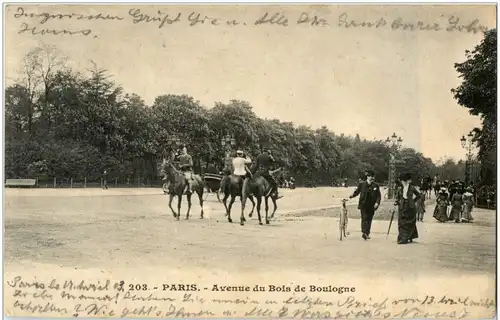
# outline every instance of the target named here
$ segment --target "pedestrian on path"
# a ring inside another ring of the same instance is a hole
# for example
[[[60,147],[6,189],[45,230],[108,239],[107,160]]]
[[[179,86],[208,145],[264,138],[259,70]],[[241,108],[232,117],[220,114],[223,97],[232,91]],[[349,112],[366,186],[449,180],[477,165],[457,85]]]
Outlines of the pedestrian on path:
[[[441,188],[438,193],[435,207],[433,217],[440,222],[443,223],[448,221],[448,212],[447,214],[449,204],[447,191],[446,188],[442,187]]]
[[[463,195],[464,209],[462,213],[461,221],[464,222],[472,222],[473,220],[472,213],[471,215],[474,205],[474,198],[473,191],[471,187],[469,187]]]
[[[107,190],[108,188],[107,182],[107,178],[108,174],[106,170],[104,170],[103,175],[103,190]]]
[[[366,181],[362,181],[359,183],[357,188],[354,192],[349,198],[351,199],[359,195],[359,199],[358,208],[361,214],[361,226],[362,238],[366,240],[370,239],[371,226],[374,215],[380,204],[381,198],[381,194],[379,185],[374,181],[375,173],[371,170],[366,170]]]
[[[396,204],[398,207],[398,235],[397,244],[406,244],[418,238],[418,233],[416,224],[417,218],[416,204],[423,195],[412,184],[411,174],[406,172],[400,175],[401,186],[398,189],[396,193]]]
[[[418,201],[416,201],[417,220],[418,221],[423,222],[424,213],[426,212],[425,203],[425,196],[421,196]],[[417,191],[421,192],[419,188],[417,187],[416,186]]]

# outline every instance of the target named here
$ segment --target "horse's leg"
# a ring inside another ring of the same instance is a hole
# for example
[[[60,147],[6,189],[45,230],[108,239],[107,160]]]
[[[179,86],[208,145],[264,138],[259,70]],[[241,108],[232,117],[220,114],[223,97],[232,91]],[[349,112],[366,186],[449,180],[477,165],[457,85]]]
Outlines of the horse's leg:
[[[228,216],[229,214],[229,212],[227,204],[227,199],[229,198],[230,194],[228,192],[224,191],[224,197],[222,201],[224,205],[226,211],[225,216]]]
[[[241,210],[240,221],[240,225],[243,226],[246,220],[244,216],[244,213],[247,196],[248,193],[247,188],[247,180],[245,180],[243,184],[241,195],[240,200],[241,198]]]
[[[179,194],[178,197],[177,215],[176,216],[177,220],[181,219],[180,218],[180,213],[182,198],[182,194]]]
[[[269,197],[266,197],[264,198],[265,202],[265,216],[266,224],[269,224],[269,220],[268,216],[269,206],[268,201]]]
[[[228,222],[232,223],[231,212],[232,207],[235,201],[236,197],[234,194],[231,194],[231,198],[227,211],[228,218]]]
[[[199,189],[197,192],[200,204],[201,210],[200,220],[204,218],[204,201],[203,196],[204,190],[202,187],[200,191]]]
[[[173,214],[174,218],[176,218],[176,213],[172,206],[172,202],[175,195],[173,194],[169,194],[169,207],[171,210]]]
[[[260,209],[261,209],[262,200],[262,196],[259,194],[260,195],[256,195],[257,201],[257,210],[259,223],[260,225],[264,224],[262,222]]]
[[[188,210],[187,208],[186,219],[187,221],[189,218],[190,211],[191,207],[191,198],[192,194],[187,194]]]
[[[276,198],[272,197],[271,199],[273,203],[274,208],[270,218],[273,219],[276,211],[277,209],[277,205]]]
[[[249,199],[252,203],[252,209],[250,213],[249,212],[249,217],[251,218],[253,214],[255,207],[255,202],[253,196],[249,195],[248,199],[249,197]]]

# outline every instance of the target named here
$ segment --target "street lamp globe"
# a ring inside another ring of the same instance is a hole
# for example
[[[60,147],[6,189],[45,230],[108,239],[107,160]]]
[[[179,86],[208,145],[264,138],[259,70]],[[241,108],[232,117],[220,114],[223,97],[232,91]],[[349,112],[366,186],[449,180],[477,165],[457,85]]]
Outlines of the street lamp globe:
[[[399,137],[397,141],[397,146],[398,148],[402,146],[402,143],[403,141],[401,137]]]
[[[395,144],[397,143],[397,138],[398,138],[396,134],[394,132],[393,135],[391,137],[392,143]]]
[[[462,147],[465,147],[466,143],[466,139],[465,136],[462,136],[460,140]]]
[[[472,141],[474,136],[471,131],[468,135],[468,139],[471,143]]]

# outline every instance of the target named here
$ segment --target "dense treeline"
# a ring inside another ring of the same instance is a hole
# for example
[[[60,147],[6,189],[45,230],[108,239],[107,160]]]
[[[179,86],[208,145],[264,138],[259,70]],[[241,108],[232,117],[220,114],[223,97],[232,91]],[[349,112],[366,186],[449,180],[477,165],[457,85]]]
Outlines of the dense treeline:
[[[8,178],[52,178],[97,179],[104,170],[109,171],[109,178],[130,179],[145,177],[153,180],[159,178],[158,165],[168,145],[169,138],[174,136],[187,145],[190,153],[194,158],[196,172],[203,172],[209,163],[221,168],[224,154],[220,139],[228,134],[233,135],[237,142],[236,147],[243,149],[254,158],[262,147],[271,147],[280,165],[285,166],[289,174],[294,175],[298,183],[313,182],[317,185],[329,185],[346,177],[353,183],[367,167],[376,171],[378,181],[387,181],[389,150],[382,141],[370,141],[335,133],[324,127],[315,130],[305,126],[295,126],[290,122],[262,119],[257,116],[248,102],[235,100],[227,102],[216,102],[212,108],[207,108],[191,97],[184,95],[165,94],[157,97],[152,105],[148,106],[138,95],[125,93],[122,87],[116,84],[106,70],[98,68],[95,64],[85,73],[79,73],[65,66],[65,62],[52,47],[40,47],[29,53],[24,59],[24,68],[21,78],[6,89],[6,146],[5,171]],[[416,177],[435,174],[438,170],[431,160],[412,149],[403,148],[396,157],[403,161],[397,165],[399,170],[407,168],[414,172]],[[463,164],[452,163],[449,178],[462,178]]]
[[[459,105],[469,109],[470,114],[481,117],[482,127],[474,129],[474,139],[479,148],[478,159],[481,164],[481,181],[483,185],[496,186],[497,168],[496,169],[497,157],[497,32],[495,28],[486,32],[482,41],[472,51],[466,50],[466,61],[455,64],[455,68],[463,82],[456,88],[451,90]]]

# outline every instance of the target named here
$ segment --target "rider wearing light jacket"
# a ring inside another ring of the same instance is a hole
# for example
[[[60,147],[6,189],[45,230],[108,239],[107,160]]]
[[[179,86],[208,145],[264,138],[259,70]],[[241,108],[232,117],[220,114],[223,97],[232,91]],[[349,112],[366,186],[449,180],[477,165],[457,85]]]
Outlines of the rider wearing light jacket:
[[[233,169],[233,174],[242,178],[243,179],[245,179],[247,172],[246,165],[252,163],[252,161],[249,157],[245,155],[243,151],[239,150],[237,151],[237,155],[232,161]]]

